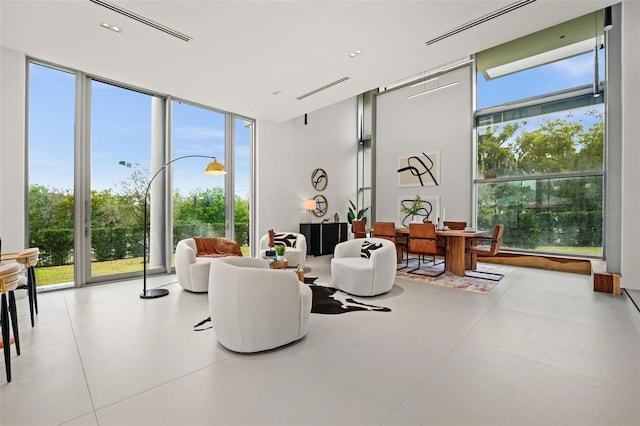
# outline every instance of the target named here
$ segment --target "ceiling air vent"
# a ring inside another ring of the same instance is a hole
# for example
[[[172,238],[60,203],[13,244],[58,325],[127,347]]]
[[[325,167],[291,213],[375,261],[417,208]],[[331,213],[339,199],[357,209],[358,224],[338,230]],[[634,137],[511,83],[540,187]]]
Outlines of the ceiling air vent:
[[[433,39],[426,41],[426,45],[430,45],[452,36],[459,33],[467,30],[505,14],[511,12],[536,1],[537,0],[521,0],[494,11],[488,14],[457,27]]]
[[[344,77],[342,78],[333,82],[327,84],[321,87],[311,91],[296,98],[299,100],[301,100],[307,97],[329,88],[345,81],[349,80],[349,77]]]
[[[193,39],[189,36],[146,18],[133,12],[127,10],[108,2],[100,0],[88,0],[95,4],[106,8],[129,18],[137,21],[158,30],[187,42]]]

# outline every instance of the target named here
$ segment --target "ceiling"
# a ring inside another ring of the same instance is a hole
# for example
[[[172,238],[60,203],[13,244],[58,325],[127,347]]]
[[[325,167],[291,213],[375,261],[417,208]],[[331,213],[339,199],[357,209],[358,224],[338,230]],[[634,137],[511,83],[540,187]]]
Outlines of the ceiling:
[[[110,1],[115,5],[193,38],[186,42],[87,0],[0,0],[0,45],[24,52],[30,57],[78,70],[109,80],[250,117],[275,122],[282,122],[371,90],[454,63],[474,53],[610,5],[616,1],[582,0],[539,0],[432,44],[426,42],[462,25],[511,4],[515,1],[472,0],[464,1],[250,1],[164,0]],[[347,80],[300,100],[296,98],[343,78]],[[102,22],[121,28],[120,34],[101,27]],[[362,54],[350,57],[358,49]]]

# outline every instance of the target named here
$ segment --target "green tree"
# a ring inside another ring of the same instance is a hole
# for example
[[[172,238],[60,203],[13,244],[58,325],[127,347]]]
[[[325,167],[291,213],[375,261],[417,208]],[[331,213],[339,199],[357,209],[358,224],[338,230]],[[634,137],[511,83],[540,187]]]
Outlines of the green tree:
[[[478,173],[481,176],[490,171],[494,172],[498,175],[502,176],[511,174],[515,167],[516,162],[514,153],[512,150],[511,141],[514,135],[521,126],[517,123],[502,126],[499,130],[498,126],[488,126],[484,128],[484,132],[478,135]]]

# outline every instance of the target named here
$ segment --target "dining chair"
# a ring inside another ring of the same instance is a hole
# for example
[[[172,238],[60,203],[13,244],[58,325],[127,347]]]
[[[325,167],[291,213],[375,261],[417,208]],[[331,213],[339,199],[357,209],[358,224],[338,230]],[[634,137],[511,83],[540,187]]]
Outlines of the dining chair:
[[[354,238],[365,238],[367,237],[365,224],[363,220],[352,220],[352,229],[354,236]]]
[[[397,264],[403,263],[404,259],[404,254],[407,250],[407,242],[406,238],[399,238],[396,233],[395,222],[385,222],[379,221],[374,223],[373,229],[374,237],[390,240],[395,244],[396,250]],[[404,266],[397,269],[402,269],[408,267],[408,262]]]
[[[451,230],[464,230],[467,226],[467,222],[465,221],[444,221],[443,224],[444,226],[449,228]]]
[[[454,230],[464,230],[467,226],[467,222],[463,221],[445,221],[444,220],[443,225],[445,229]],[[438,247],[446,248],[446,237],[440,236],[438,239],[437,243]]]
[[[479,258],[484,258],[493,257],[497,255],[502,244],[502,239],[504,231],[504,224],[499,224],[495,226],[492,237],[475,237],[475,241],[481,241],[490,242],[490,245],[472,245],[466,249],[466,253],[475,255]],[[474,270],[470,270],[471,274],[465,272],[465,276],[482,279],[493,281],[500,281],[504,276],[504,274]],[[489,275],[489,277],[483,276],[481,275]]]
[[[11,356],[10,351],[11,341],[9,324],[10,322],[17,355],[20,355],[20,349],[19,330],[14,290],[26,283],[23,266],[15,262],[7,262],[0,265],[0,317],[2,340],[7,381],[11,383]]]
[[[409,223],[409,232],[408,253],[418,254],[418,266],[408,272],[414,274],[435,277],[442,275],[446,269],[446,249],[442,247],[437,247],[437,239],[435,225],[430,222],[422,223]],[[444,263],[445,265],[443,270],[434,274],[420,273],[417,272],[420,268],[422,262],[427,263],[432,263],[433,266]],[[436,256],[442,256],[444,261],[436,264]],[[432,256],[430,261],[425,261],[425,256]]]

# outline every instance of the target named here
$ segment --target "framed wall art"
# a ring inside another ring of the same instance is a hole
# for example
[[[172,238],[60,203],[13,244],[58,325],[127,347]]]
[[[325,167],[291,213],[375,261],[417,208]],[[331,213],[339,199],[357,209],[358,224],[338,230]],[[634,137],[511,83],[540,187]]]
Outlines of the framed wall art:
[[[402,187],[419,186],[436,186],[440,185],[440,152],[431,152],[427,153],[424,152],[399,158],[397,174],[398,174],[398,186]]]
[[[323,191],[327,187],[328,183],[328,178],[327,174],[325,170],[321,168],[317,168],[312,172],[311,179],[312,185],[315,190],[319,191]]]

